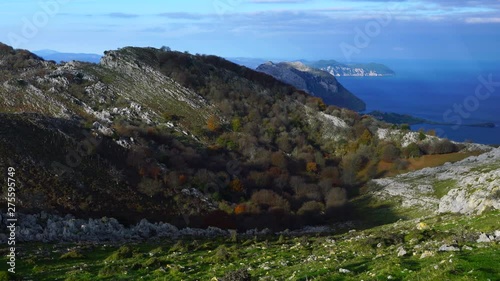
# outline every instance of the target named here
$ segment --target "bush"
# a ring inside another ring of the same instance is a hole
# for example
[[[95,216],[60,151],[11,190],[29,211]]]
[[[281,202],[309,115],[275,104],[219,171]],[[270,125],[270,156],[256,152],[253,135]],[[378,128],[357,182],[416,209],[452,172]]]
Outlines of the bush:
[[[418,139],[421,141],[425,140],[427,137],[427,136],[423,131],[419,131]]]
[[[421,156],[422,156],[422,152],[419,147],[416,143],[412,143],[403,149],[403,155],[407,158],[417,158]]]
[[[106,261],[116,261],[132,257],[133,253],[131,248],[127,246],[123,246],[106,258]]]
[[[444,154],[456,152],[458,151],[458,149],[456,145],[450,141],[446,139],[445,139],[436,143],[434,149],[435,154]]]
[[[335,187],[330,191],[326,197],[326,206],[327,208],[336,207],[340,207],[344,205],[347,201],[347,193],[345,189],[343,188]]]
[[[432,155],[437,154],[446,154],[450,153],[457,152],[459,151],[459,147],[457,145],[446,139],[443,140],[435,141],[431,143],[427,143],[422,145],[420,145],[420,150],[421,150],[426,154]]]
[[[277,209],[275,208],[281,209],[287,212],[290,210],[290,205],[288,201],[276,193],[272,191],[268,190],[261,190],[256,192],[252,195],[251,200],[255,204],[267,207],[270,209]]]
[[[398,148],[393,144],[389,143],[390,144],[386,144],[382,149],[381,158],[383,161],[391,163],[398,159],[400,157],[401,153],[400,149]]]
[[[325,209],[325,207],[323,203],[315,201],[309,201],[305,203],[304,203],[300,209],[297,212],[298,215],[314,215],[322,213]]]
[[[318,169],[317,163],[315,162],[308,162],[306,166],[306,171],[310,173],[317,173]]]
[[[79,259],[84,257],[80,252],[73,250],[61,255],[60,259]]]
[[[230,260],[231,259],[231,255],[229,251],[225,246],[221,245],[216,249],[214,257],[214,262],[217,263],[226,262]]]

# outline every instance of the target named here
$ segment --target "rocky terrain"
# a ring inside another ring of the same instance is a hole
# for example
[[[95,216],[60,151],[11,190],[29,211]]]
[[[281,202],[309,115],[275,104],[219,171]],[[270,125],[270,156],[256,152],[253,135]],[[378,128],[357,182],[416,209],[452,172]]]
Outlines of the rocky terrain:
[[[348,108],[358,111],[363,111],[366,107],[365,103],[347,90],[331,75],[327,72],[309,67],[300,62],[284,62],[276,64],[269,62],[258,66],[256,70],[263,72],[297,88],[305,91],[312,95],[320,97],[325,101],[325,103]]]
[[[392,76],[396,73],[388,67],[382,64],[373,63],[363,64],[343,64],[338,62],[334,60],[322,60],[315,62],[307,62],[306,64],[312,67],[320,69],[328,72],[332,75],[337,77],[340,76],[372,76]]]
[[[427,168],[411,173],[405,174],[392,178],[374,180],[374,197],[396,200],[404,207],[416,207],[420,210],[434,214],[449,213],[458,213],[467,215],[480,214],[488,210],[500,210],[500,149],[495,149],[489,152],[476,157],[471,157],[453,164],[449,163],[439,167]]]
[[[452,142],[402,126],[392,125],[341,107],[327,105],[323,100],[304,91],[320,89],[349,100],[352,96],[330,74],[299,64],[264,65],[297,84],[295,88],[266,74],[248,69],[214,56],[194,55],[161,49],[128,47],[106,52],[99,64],[78,62],[58,63],[46,61],[31,53],[0,44],[0,168],[15,167],[15,173],[0,175],[0,182],[14,176],[16,183],[16,205],[19,270],[25,280],[236,280],[392,280],[493,280],[498,274],[500,149],[474,144]],[[0,264],[0,280],[13,280],[5,271],[6,258]],[[389,178],[388,174],[401,174],[410,164],[421,170]],[[10,233],[1,228],[0,242],[4,244]],[[444,159],[457,162],[429,169]],[[1,224],[7,224],[7,214],[1,213]],[[7,195],[3,193],[0,203],[7,205]],[[364,103],[357,101],[350,106],[363,107]]]

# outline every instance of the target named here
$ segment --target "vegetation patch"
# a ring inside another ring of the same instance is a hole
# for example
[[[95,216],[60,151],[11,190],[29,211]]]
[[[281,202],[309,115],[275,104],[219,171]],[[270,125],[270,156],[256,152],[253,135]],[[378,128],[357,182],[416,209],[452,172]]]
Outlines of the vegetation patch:
[[[434,192],[434,196],[440,199],[444,196],[452,189],[456,187],[457,181],[453,179],[447,179],[449,180],[438,181],[434,182],[433,185]]]

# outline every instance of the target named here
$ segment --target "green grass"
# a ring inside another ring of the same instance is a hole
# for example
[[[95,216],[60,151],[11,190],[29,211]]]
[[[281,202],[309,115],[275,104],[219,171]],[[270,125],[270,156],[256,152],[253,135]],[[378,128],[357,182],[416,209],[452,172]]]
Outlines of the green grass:
[[[425,230],[417,230],[415,220],[397,222],[359,231],[329,236],[289,237],[260,237],[256,239],[249,237],[235,242],[228,238],[204,240],[163,241],[154,243],[129,244],[124,247],[96,245],[78,246],[78,255],[70,254],[70,258],[60,258],[75,251],[74,245],[54,244],[22,244],[17,248],[25,254],[18,259],[17,276],[30,280],[210,280],[214,277],[221,277],[229,272],[243,268],[248,269],[254,280],[488,280],[499,276],[500,250],[498,243],[481,244],[475,243],[480,231],[493,231],[497,225],[500,212],[496,211],[474,217],[448,215],[428,218],[422,221],[429,227]],[[467,245],[473,249],[457,252],[437,252],[440,245],[453,242],[460,247]],[[405,247],[408,255],[397,257],[398,247]],[[423,251],[433,251],[433,256],[421,259]],[[6,271],[5,257],[0,263],[0,271]],[[347,269],[351,273],[340,273],[339,269]]]
[[[449,179],[447,180],[437,181],[433,183],[434,192],[434,196],[440,199],[444,196],[452,189],[456,187],[457,181],[453,179]]]

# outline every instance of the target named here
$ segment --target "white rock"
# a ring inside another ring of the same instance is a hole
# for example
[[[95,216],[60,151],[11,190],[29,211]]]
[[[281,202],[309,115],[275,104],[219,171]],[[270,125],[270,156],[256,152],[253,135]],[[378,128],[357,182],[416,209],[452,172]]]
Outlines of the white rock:
[[[404,256],[408,253],[407,252],[402,246],[398,248],[397,251],[398,251],[397,256],[399,257]]]
[[[439,249],[438,251],[444,252],[459,251],[461,250],[459,248],[454,246],[442,245]]]
[[[425,253],[424,251],[420,257],[420,259],[421,259],[433,256],[435,255],[435,253],[431,251],[425,251]]]
[[[481,243],[488,243],[492,242],[492,241],[489,236],[483,233],[482,233],[476,241],[476,242]]]

